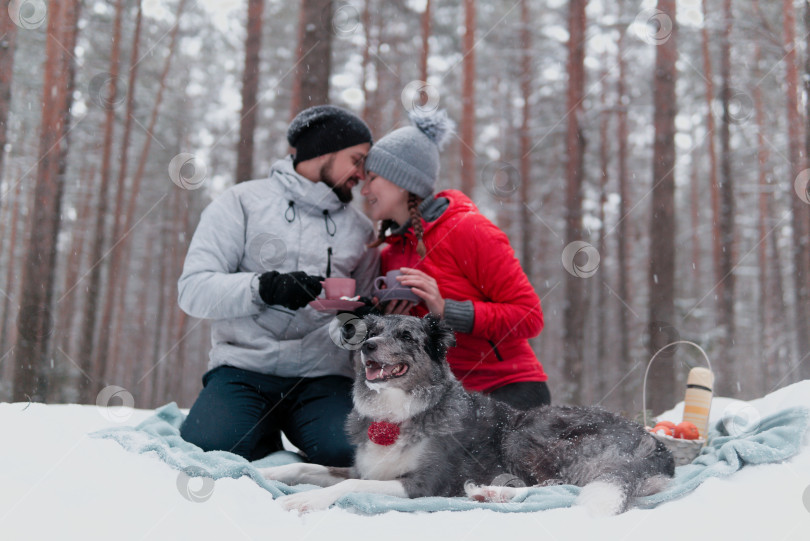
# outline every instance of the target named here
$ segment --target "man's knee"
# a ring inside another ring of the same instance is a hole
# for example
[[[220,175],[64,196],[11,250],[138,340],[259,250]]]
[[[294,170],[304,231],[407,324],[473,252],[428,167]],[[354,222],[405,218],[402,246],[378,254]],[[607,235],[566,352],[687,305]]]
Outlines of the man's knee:
[[[231,427],[223,429],[203,423],[196,419],[188,418],[182,425],[180,429],[180,436],[186,441],[199,447],[204,451],[212,451],[217,450],[228,451],[250,460],[254,445],[253,441],[245,433],[235,430]]]

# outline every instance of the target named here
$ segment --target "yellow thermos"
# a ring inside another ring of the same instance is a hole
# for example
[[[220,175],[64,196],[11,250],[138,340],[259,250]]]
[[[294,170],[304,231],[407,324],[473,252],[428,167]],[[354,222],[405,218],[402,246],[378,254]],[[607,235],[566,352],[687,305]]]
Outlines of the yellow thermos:
[[[693,423],[698,429],[700,437],[705,440],[708,428],[709,415],[712,401],[714,376],[711,370],[701,367],[696,367],[690,370],[687,381],[687,387],[684,402],[685,402],[683,420]]]

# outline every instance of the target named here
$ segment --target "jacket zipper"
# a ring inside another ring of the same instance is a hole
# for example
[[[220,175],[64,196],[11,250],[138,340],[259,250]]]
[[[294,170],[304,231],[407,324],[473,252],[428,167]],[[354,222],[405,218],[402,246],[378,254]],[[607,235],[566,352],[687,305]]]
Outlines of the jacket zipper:
[[[503,362],[504,360],[500,354],[496,344],[491,340],[487,340],[491,346],[492,347],[497,359],[499,362]]]

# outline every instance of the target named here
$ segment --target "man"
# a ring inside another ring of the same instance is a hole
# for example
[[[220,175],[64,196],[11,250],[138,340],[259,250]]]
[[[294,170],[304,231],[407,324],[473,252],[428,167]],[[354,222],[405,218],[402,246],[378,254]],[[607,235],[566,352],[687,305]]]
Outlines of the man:
[[[375,237],[371,221],[349,205],[352,188],[364,178],[364,160],[373,139],[364,121],[345,109],[326,105],[306,109],[292,121],[286,138],[296,153],[273,164],[269,178],[244,182],[229,188],[205,209],[193,237],[178,284],[180,308],[193,317],[212,319],[212,349],[203,389],[180,430],[182,437],[206,450],[228,450],[253,461],[281,448],[281,432],[313,462],[326,465],[350,466],[353,452],[344,432],[344,421],[351,408],[352,369],[349,350],[339,349],[329,337],[328,326],[334,315],[315,311],[306,305],[321,293],[321,278],[326,275],[356,278],[358,294],[368,294],[380,264],[377,250],[365,248]]]

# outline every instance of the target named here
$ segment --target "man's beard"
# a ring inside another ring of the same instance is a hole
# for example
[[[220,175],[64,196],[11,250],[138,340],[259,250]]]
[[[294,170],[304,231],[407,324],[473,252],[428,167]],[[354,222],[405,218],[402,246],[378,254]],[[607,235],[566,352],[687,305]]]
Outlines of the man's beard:
[[[339,179],[335,179],[332,171],[333,163],[335,158],[334,155],[320,168],[320,181],[329,186],[342,203],[350,203],[353,198],[352,189],[346,184],[354,177],[347,177],[345,181],[338,186]]]

